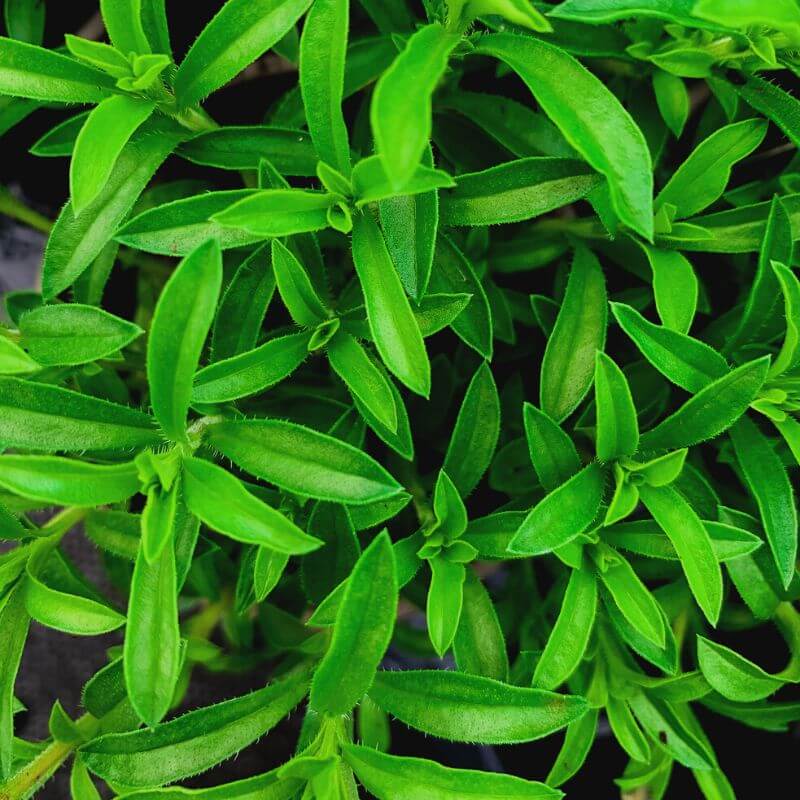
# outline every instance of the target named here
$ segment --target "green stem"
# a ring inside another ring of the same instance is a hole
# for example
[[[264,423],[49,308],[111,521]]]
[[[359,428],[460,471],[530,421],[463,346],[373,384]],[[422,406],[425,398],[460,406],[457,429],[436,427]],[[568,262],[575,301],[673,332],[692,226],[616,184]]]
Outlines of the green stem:
[[[76,721],[75,725],[83,735],[80,741],[69,743],[54,741],[17,773],[9,779],[7,783],[0,788],[0,800],[24,800],[34,791],[43,785],[83,741],[92,737],[97,729],[98,720],[90,714],[85,714]]]
[[[55,515],[39,529],[39,536],[57,536],[65,533],[86,517],[89,509],[84,507],[69,507],[59,512]]]
[[[49,233],[53,224],[50,220],[27,206],[12,195],[6,190],[0,190],[0,213],[4,214],[16,220],[24,223],[44,233]]]

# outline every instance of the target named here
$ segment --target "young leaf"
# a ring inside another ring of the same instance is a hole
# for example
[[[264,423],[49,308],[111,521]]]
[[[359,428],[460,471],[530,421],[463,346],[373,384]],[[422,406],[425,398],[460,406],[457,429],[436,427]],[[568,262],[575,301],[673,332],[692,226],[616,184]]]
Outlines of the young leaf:
[[[296,424],[274,420],[221,421],[208,427],[208,442],[243,469],[284,489],[319,499],[358,505],[393,497],[401,492],[401,487],[388,472],[368,455],[341,441]]]
[[[337,615],[331,645],[315,673],[310,696],[310,707],[316,711],[332,715],[348,713],[369,689],[392,635],[397,607],[398,589],[394,554],[388,534],[384,531],[376,537],[357,562],[349,579]]]
[[[546,496],[528,513],[508,546],[509,552],[531,556],[550,552],[571,541],[585,530],[594,520],[599,510],[604,490],[604,477],[602,468],[596,463],[591,463]]]
[[[428,734],[456,741],[496,744],[533,741],[553,733],[581,716],[586,710],[586,701],[580,697],[508,685],[491,679],[444,670],[385,671],[379,671],[368,695],[384,710],[409,726]]]
[[[624,374],[611,358],[597,350],[594,382],[597,424],[596,443],[597,458],[602,462],[609,461],[635,454],[638,445],[639,433],[636,411],[630,389]]]
[[[530,36],[521,37],[508,33],[496,33],[480,38],[475,53],[493,56],[503,61],[522,78],[543,110],[559,128],[567,140],[591,166],[606,177],[614,209],[622,222],[650,241],[653,235],[652,190],[652,168],[650,154],[643,135],[631,117],[608,88],[576,60],[560,48]],[[566,97],[562,88],[568,84],[573,91]]]
[[[780,350],[770,368],[769,375],[773,378],[793,369],[800,358],[800,284],[791,270],[786,266],[777,262],[772,262],[772,267],[783,294],[785,307],[786,333]]]
[[[463,497],[471,493],[491,463],[496,448],[500,430],[500,402],[492,372],[487,362],[483,362],[472,377],[461,405],[450,440],[442,468],[453,482]]]
[[[575,253],[565,295],[552,333],[549,338],[541,366],[540,399],[541,410],[556,422],[560,422],[574,410],[589,390],[593,378],[596,350],[602,350],[606,333],[607,307],[604,277],[599,263],[592,253],[584,248],[577,248]]]
[[[186,441],[186,418],[192,395],[192,384],[202,349],[213,320],[222,280],[222,265],[219,245],[213,239],[201,245],[183,259],[164,287],[155,310],[148,342],[147,371],[153,410],[166,436],[177,443]]]
[[[458,800],[473,793],[486,800],[511,800],[516,797],[523,800],[556,800],[563,794],[539,782],[524,780],[508,775],[470,770],[449,768],[428,760],[387,755],[361,745],[347,744],[344,749],[345,760],[353,769],[361,783],[375,796],[392,800],[424,798],[431,800]]]
[[[226,83],[252,62],[277,43],[309,7],[311,0],[228,0],[197,38],[181,63],[175,78],[175,90],[178,101],[184,107],[195,104]]]
[[[272,242],[272,261],[275,278],[281,297],[293,320],[299,325],[313,327],[329,318],[330,314],[314,288],[306,271],[294,254],[275,238]]]
[[[729,700],[749,703],[763,699],[775,693],[784,684],[780,679],[772,676],[752,662],[744,658],[729,648],[698,635],[697,644],[698,660],[700,668],[713,689]]]
[[[24,314],[19,321],[21,341],[33,357],[41,364],[46,366],[83,364],[111,355],[129,344],[144,332],[139,326],[92,306],[72,303],[40,306]]]
[[[464,564],[450,561],[440,554],[429,559],[431,571],[431,581],[427,595],[426,616],[429,637],[434,649],[441,659],[450,647],[456,634],[460,619],[463,600],[463,585],[466,573]]]
[[[526,436],[531,459],[538,478],[544,489],[551,492],[578,472],[581,465],[580,459],[572,441],[559,425],[546,414],[528,402],[523,404],[523,417]]]
[[[289,555],[307,553],[322,545],[321,540],[306,534],[279,512],[246,490],[239,480],[222,468],[210,462],[191,457],[183,461],[185,497],[188,508],[207,525],[238,541],[267,547]]]
[[[385,170],[395,188],[400,190],[411,177],[420,161],[431,134],[431,96],[446,68],[450,54],[459,41],[459,37],[449,33],[441,24],[433,23],[419,29],[408,40],[404,48],[387,71],[383,73],[375,88],[370,108],[370,119],[377,150],[383,161]]]
[[[698,296],[698,282],[691,263],[681,253],[643,245],[653,273],[653,289],[657,311],[664,326],[680,333],[687,333],[691,326],[696,311]]]
[[[378,351],[387,367],[400,381],[417,394],[427,397],[430,391],[430,365],[422,337],[399,278],[386,248],[382,233],[368,210],[355,215],[352,241],[354,265],[363,290],[370,329]]]

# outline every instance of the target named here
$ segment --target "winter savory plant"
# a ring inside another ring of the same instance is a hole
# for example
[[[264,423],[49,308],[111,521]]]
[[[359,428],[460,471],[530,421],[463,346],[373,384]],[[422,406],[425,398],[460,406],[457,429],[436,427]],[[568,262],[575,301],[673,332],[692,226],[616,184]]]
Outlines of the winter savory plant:
[[[783,87],[800,68],[800,7],[794,2],[567,0],[555,6],[518,0],[226,0],[186,52],[173,52],[164,0],[100,0],[104,32],[43,48],[44,2],[5,0],[6,37],[0,39],[0,122],[3,132],[40,108],[61,110],[61,121],[31,147],[37,156],[69,158],[69,200],[52,223],[5,191],[0,211],[49,233],[38,290],[7,293],[0,353],[0,799],[31,798],[63,767],[74,799],[321,800],[558,799],[606,724],[629,761],[615,782],[623,796],[664,798],[673,773],[688,769],[707,800],[735,797],[696,712],[779,733],[800,718],[789,684],[800,682],[796,504],[791,482],[800,458],[800,291],[792,247],[800,222],[800,103]],[[80,712],[54,703],[46,742],[17,738],[19,667],[30,625],[90,638],[113,632],[106,666],[86,678]],[[450,742],[515,745],[558,734],[564,743],[548,772],[518,776],[393,754],[390,734],[407,727]],[[202,103],[264,56],[292,75],[288,90],[252,125],[221,124]],[[278,726],[295,737],[282,765],[237,781],[215,784],[213,769]],[[252,673],[263,688],[202,708],[183,701],[201,671]],[[785,668],[775,673],[741,652],[746,630],[766,627],[785,639]],[[103,590],[77,568],[63,546],[68,537],[101,554],[110,586]],[[105,310],[117,272],[128,274],[136,293],[124,317]],[[193,164],[193,178],[164,179],[166,160]],[[202,789],[180,784],[210,769]],[[172,3],[169,16],[191,14],[191,4]]]

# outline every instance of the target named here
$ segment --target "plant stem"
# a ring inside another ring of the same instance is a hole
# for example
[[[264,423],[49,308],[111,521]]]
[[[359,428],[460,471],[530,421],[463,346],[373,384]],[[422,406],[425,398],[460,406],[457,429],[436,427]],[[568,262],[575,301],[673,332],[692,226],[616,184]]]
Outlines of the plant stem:
[[[49,219],[30,208],[16,198],[5,189],[0,189],[0,213],[4,214],[10,217],[26,224],[44,233],[49,233],[53,225]]]
[[[32,792],[41,787],[48,779],[64,762],[80,744],[80,741],[71,743],[53,741],[50,745],[17,773],[9,779],[7,783],[0,788],[0,800],[24,800],[30,796]],[[86,738],[91,738],[97,727],[98,720],[90,714],[85,714],[76,721],[75,725]]]

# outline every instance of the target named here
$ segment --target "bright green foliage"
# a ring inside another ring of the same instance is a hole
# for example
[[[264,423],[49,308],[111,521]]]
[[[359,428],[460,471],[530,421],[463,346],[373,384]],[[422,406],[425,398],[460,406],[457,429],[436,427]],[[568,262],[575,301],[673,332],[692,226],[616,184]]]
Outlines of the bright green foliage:
[[[567,796],[731,799],[747,790],[723,772],[737,765],[702,730],[714,714],[748,747],[747,726],[785,735],[800,719],[800,628],[796,483],[800,466],[800,289],[794,243],[800,236],[800,104],[793,91],[800,68],[800,5],[794,0],[423,0],[221,0],[202,22],[191,7],[159,0],[97,0],[102,36],[80,22],[60,31],[43,0],[4,0],[0,60],[0,137],[27,117],[52,126],[23,154],[17,137],[4,140],[4,166],[48,157],[47,187],[65,194],[51,207],[27,208],[17,187],[0,187],[0,213],[47,235],[37,287],[5,293],[0,335],[0,800],[70,796],[70,800],[357,800],[555,799]],[[63,699],[48,704],[49,738],[28,743],[19,713],[35,703],[17,672],[38,667],[24,650],[32,621],[37,632],[102,638],[109,662],[86,680],[79,714]],[[214,769],[279,726],[265,744],[274,769],[225,783]],[[263,687],[203,708],[192,707],[193,684],[208,673]],[[391,740],[403,728],[465,745],[456,768],[435,748],[413,753]],[[483,769],[491,746],[525,744],[517,776]],[[590,775],[602,746],[629,758],[611,789]],[[89,581],[74,552],[98,549],[109,581]],[[777,661],[751,644],[761,634],[780,647]],[[698,785],[693,794],[670,780],[682,770]],[[550,734],[560,735],[560,750],[532,750]]]

